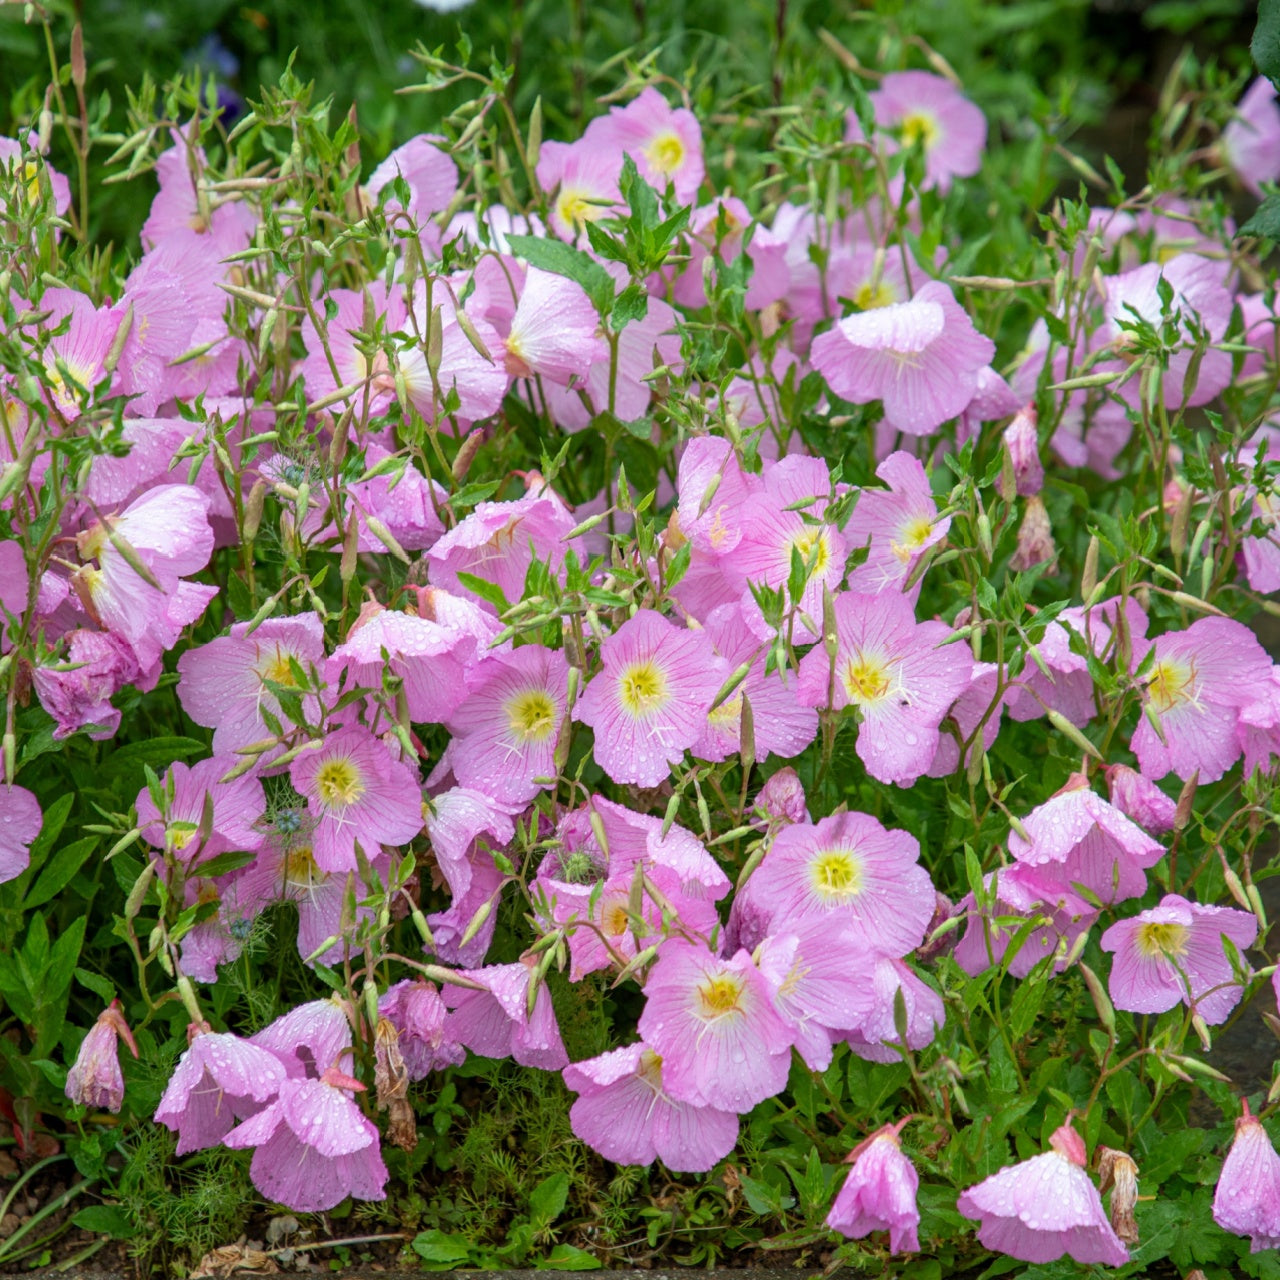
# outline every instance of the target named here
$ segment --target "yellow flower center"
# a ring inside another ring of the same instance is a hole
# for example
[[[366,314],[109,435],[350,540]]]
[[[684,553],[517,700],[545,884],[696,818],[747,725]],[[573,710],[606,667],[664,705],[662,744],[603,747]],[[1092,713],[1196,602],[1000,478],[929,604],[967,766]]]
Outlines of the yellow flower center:
[[[912,112],[901,121],[901,134],[904,144],[908,146],[920,141],[926,150],[933,144],[939,134],[939,126],[935,117],[923,112]]]
[[[891,543],[892,552],[903,564],[927,542],[932,530],[932,522],[921,515],[908,521],[899,529],[899,539]]]
[[[597,220],[605,211],[605,206],[591,203],[591,194],[579,188],[562,187],[556,201],[556,210],[559,218],[567,226],[579,231],[586,222]]]
[[[284,861],[284,877],[288,887],[309,889],[323,880],[326,875],[317,867],[311,846],[301,845],[290,850]]]
[[[316,788],[320,799],[328,807],[348,806],[356,803],[365,792],[365,784],[356,765],[349,759],[338,758],[325,761],[316,773]]]
[[[1150,700],[1158,712],[1165,713],[1184,702],[1195,701],[1195,669],[1193,664],[1167,659],[1154,665],[1148,683]]]
[[[555,728],[555,705],[548,692],[536,689],[519,692],[506,703],[506,711],[511,732],[513,736],[525,742],[544,742]]]
[[[620,696],[624,709],[635,718],[645,718],[660,711],[670,699],[665,676],[655,662],[649,660],[630,664],[624,669],[620,681]]]
[[[743,698],[742,694],[738,693],[710,712],[708,718],[710,722],[718,728],[730,729],[737,728],[741,722]]]
[[[189,844],[195,834],[197,829],[193,823],[173,823],[168,829],[171,847],[176,851],[181,851]]]
[[[646,1048],[641,1055],[638,1075],[656,1090],[660,1090],[662,1086],[662,1057],[650,1049]]]
[[[860,863],[853,851],[846,849],[832,849],[821,852],[813,861],[810,872],[812,886],[816,894],[828,903],[841,903],[849,901],[862,891],[862,872]]]
[[[649,165],[655,172],[670,175],[677,171],[683,162],[685,155],[685,147],[679,136],[672,130],[664,130],[656,135],[644,150],[644,154]]]
[[[829,566],[831,558],[830,544],[825,530],[820,528],[807,528],[802,532],[791,539],[790,544],[798,551],[806,566],[813,562],[810,576],[821,577]]]
[[[896,300],[894,292],[885,281],[881,280],[873,284],[871,281],[864,282],[854,294],[854,300],[859,309],[864,311],[878,308],[892,304]]]
[[[746,982],[737,974],[718,974],[703,981],[697,988],[700,1016],[708,1020],[720,1018],[732,1013],[740,1011],[740,999]]]
[[[1189,932],[1187,926],[1174,922],[1150,922],[1140,925],[1136,932],[1137,947],[1144,956],[1149,957],[1160,955],[1176,957],[1184,954]]]
[[[612,937],[619,937],[627,933],[629,928],[629,920],[626,903],[616,900],[605,905],[602,915],[601,928],[606,935]]]
[[[274,653],[260,669],[260,674],[263,679],[282,685],[292,687],[298,687],[290,663],[290,654],[277,646]]]
[[[887,661],[877,656],[858,651],[847,663],[844,672],[844,684],[849,699],[861,706],[880,701],[889,693],[890,681]]]

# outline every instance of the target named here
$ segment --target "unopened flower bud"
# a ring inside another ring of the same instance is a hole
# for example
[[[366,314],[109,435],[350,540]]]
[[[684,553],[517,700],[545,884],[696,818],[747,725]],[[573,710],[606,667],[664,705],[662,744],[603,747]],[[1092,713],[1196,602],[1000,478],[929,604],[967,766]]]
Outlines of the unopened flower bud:
[[[1002,435],[1012,463],[1017,496],[1032,497],[1040,492],[1044,483],[1044,470],[1039,455],[1037,428],[1037,416],[1034,407],[1029,405],[1018,413]],[[1008,501],[1012,494],[1003,494]]]
[[[1028,499],[1022,524],[1019,530],[1016,549],[1010,561],[1011,567],[1017,571],[1025,571],[1046,562],[1053,562],[1057,557],[1048,512],[1039,496]]]

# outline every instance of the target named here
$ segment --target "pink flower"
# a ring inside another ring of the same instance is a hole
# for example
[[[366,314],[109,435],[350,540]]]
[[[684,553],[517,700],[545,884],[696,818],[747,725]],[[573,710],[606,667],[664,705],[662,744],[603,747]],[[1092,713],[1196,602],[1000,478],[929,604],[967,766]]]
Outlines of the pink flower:
[[[803,784],[793,768],[785,767],[768,777],[754,801],[757,809],[763,809],[772,822],[802,823],[810,821]]]
[[[1236,1121],[1235,1136],[1219,1177],[1213,1204],[1213,1217],[1218,1226],[1233,1234],[1250,1237],[1252,1254],[1280,1248],[1280,1160],[1263,1125],[1251,1115],[1245,1100],[1242,1114]]]
[[[1159,296],[1162,282],[1173,290],[1172,308],[1175,316],[1180,315],[1180,345],[1172,354],[1162,380],[1165,400],[1171,407],[1204,405],[1225,388],[1231,379],[1232,359],[1230,352],[1214,349],[1212,344],[1222,342],[1231,319],[1233,298],[1226,284],[1227,264],[1192,253],[1181,253],[1164,263],[1148,263],[1106,281],[1106,322],[1102,335],[1123,353],[1133,339],[1124,326],[1132,326],[1136,317],[1160,328],[1164,304]],[[1189,323],[1193,320],[1207,331],[1210,345],[1201,356],[1194,387],[1186,386],[1196,342]],[[1136,403],[1137,382],[1132,378],[1121,384]]]
[[[72,289],[55,287],[45,290],[39,308],[51,314],[41,327],[47,331],[67,324],[66,332],[51,338],[43,350],[43,361],[46,371],[48,392],[57,411],[66,422],[73,422],[92,401],[95,389],[106,376],[105,362],[121,322],[121,310],[108,307],[96,308],[88,297]]]
[[[34,795],[22,786],[10,785],[0,789],[0,883],[14,879],[23,873],[30,864],[29,846],[38,835],[43,823],[42,810]]]
[[[862,1238],[874,1231],[887,1229],[890,1234],[890,1250],[894,1253],[919,1251],[918,1233],[920,1217],[916,1202],[919,1180],[913,1163],[902,1153],[899,1134],[904,1121],[897,1125],[886,1125],[856,1147],[846,1159],[853,1165],[827,1216],[827,1225],[849,1238]]]
[[[968,177],[979,172],[988,128],[982,111],[963,95],[951,81],[929,72],[910,70],[885,75],[878,88],[868,95],[874,107],[876,124],[882,130],[895,131],[905,146],[918,142],[922,145],[925,161],[924,189],[935,187],[943,192],[948,190],[954,177]]]
[[[410,202],[405,212],[421,222],[448,208],[458,187],[458,172],[456,164],[441,145],[445,139],[421,133],[395,149],[376,167],[365,185],[368,194],[376,200],[383,188],[397,177],[402,177],[410,188]],[[398,200],[389,201],[390,208],[399,208]]]
[[[1154,640],[1155,660],[1145,678],[1145,707],[1162,728],[1163,742],[1146,715],[1139,719],[1131,744],[1143,774],[1156,781],[1172,771],[1185,780],[1199,770],[1201,783],[1218,781],[1239,757],[1242,749],[1237,734],[1240,712],[1271,679],[1271,662],[1251,631],[1241,623],[1226,618],[1210,617],[1197,620],[1184,631],[1167,633]],[[1135,646],[1134,663],[1140,663],[1149,645]]]
[[[615,782],[651,787],[659,785],[702,733],[710,706],[729,671],[728,664],[714,653],[710,639],[704,632],[681,630],[654,611],[642,610],[620,627],[601,647],[602,670],[591,680],[575,707],[575,717],[595,730],[595,760]]]
[[[985,1247],[1024,1261],[1043,1263],[1068,1255],[1078,1262],[1123,1266],[1130,1256],[1110,1225],[1099,1194],[1086,1171],[1086,1150],[1076,1130],[1067,1122],[1050,1137],[1051,1151],[1005,1168],[961,1194],[956,1207],[963,1215],[980,1220],[978,1238]]]
[[[1164,854],[1164,848],[1117,809],[1090,790],[1085,775],[1074,774],[1060,791],[1021,821],[1027,838],[1011,830],[1008,841],[1009,852],[1018,862],[1038,868],[1065,887],[1074,883],[1084,884],[1103,901],[1111,904],[1142,895],[1146,888],[1145,871],[1154,866]]]
[[[896,1063],[902,1061],[902,1037],[897,1026],[899,1002],[906,1015],[906,1048],[916,1051],[929,1045],[945,1021],[945,1009],[941,997],[900,958],[884,957],[876,959],[869,975],[873,998],[871,1010],[858,1027],[842,1037],[857,1055],[868,1060],[883,1063]]]
[[[142,838],[158,849],[168,848],[185,861],[193,864],[228,851],[255,851],[264,841],[255,825],[265,810],[265,797],[262,784],[256,777],[244,776],[223,784],[220,780],[237,762],[231,757],[214,757],[189,766],[179,761],[171,765],[161,783],[169,797],[163,818],[146,786],[140,791],[136,804]],[[212,826],[202,840],[198,839],[208,803]]]
[[[871,595],[890,589],[899,591],[924,553],[945,538],[950,526],[950,517],[939,518],[936,503],[924,467],[918,459],[903,450],[891,454],[877,466],[876,476],[887,484],[888,489],[862,489],[843,533],[850,548],[868,547],[867,559],[849,575],[850,590]]]
[[[765,672],[765,648],[752,633],[738,605],[722,605],[705,619],[705,630],[715,644],[716,650],[733,670],[750,661],[749,672],[732,696],[708,713],[704,729],[692,749],[695,756],[708,761],[724,761],[741,750],[741,727],[744,697],[751,706],[756,759],[763,760],[769,752],[781,757],[795,757],[813,740],[819,724],[815,710],[800,704],[794,673]]]
[[[620,1164],[649,1165],[656,1157],[672,1172],[705,1172],[733,1150],[738,1134],[738,1116],[732,1112],[673,1099],[664,1089],[663,1059],[643,1043],[636,1043],[563,1068],[564,1085],[580,1095],[570,1109],[571,1126],[576,1136],[607,1159]]]
[[[689,260],[673,283],[672,295],[677,303],[695,309],[707,305],[703,263],[714,257],[718,263],[733,263],[742,254],[746,229],[754,223],[754,231],[745,251],[752,265],[744,301],[747,307],[757,311],[783,298],[789,284],[785,241],[755,219],[743,201],[733,196],[722,195],[693,211],[689,226]]]
[[[716,555],[728,554],[737,546],[743,534],[742,509],[749,496],[762,488],[759,477],[743,471],[731,441],[718,436],[696,436],[689,441],[681,455],[677,474],[678,508],[678,525],[681,532],[697,549]]]
[[[305,797],[315,822],[313,848],[316,865],[328,872],[356,870],[355,842],[358,838],[367,856],[376,856],[379,842],[394,846],[404,845],[421,831],[423,820],[416,770],[391,756],[383,743],[361,725],[351,725],[327,736],[317,749],[304,752],[290,765],[290,779],[297,791]]]
[[[336,997],[302,1004],[282,1015],[250,1038],[252,1043],[270,1051],[283,1063],[287,1074],[292,1078],[317,1078],[330,1068],[339,1068],[345,1059],[349,1061],[352,1051],[351,1025],[347,1010]]]
[[[89,614],[108,629],[128,640],[145,664],[175,644],[184,626],[199,616],[218,589],[180,581],[206,567],[213,551],[214,535],[208,520],[209,499],[192,485],[165,485],[151,490],[129,505],[121,515],[105,517],[106,524],[96,521],[76,539],[84,564],[72,579]],[[128,561],[111,538],[112,534],[127,543],[152,580],[148,582]],[[86,562],[97,559],[96,569]]]
[[[480,990],[448,986],[444,998],[452,1011],[446,1023],[446,1035],[483,1057],[501,1058],[511,1056],[519,1065],[546,1070],[559,1070],[569,1064],[546,983],[539,984],[531,1013],[527,1004],[532,970],[525,964],[518,962],[458,972],[481,986]]]
[[[1108,987],[1115,1007],[1131,1012],[1156,1013],[1171,1009],[1181,1002],[1196,1011],[1210,1026],[1224,1022],[1243,994],[1223,944],[1226,937],[1242,955],[1256,940],[1258,925],[1254,915],[1234,908],[1202,906],[1175,894],[1167,894],[1157,906],[1113,925],[1101,937],[1102,950],[1115,953]]]
[[[1176,802],[1140,773],[1122,764],[1107,767],[1105,771],[1112,804],[1152,835],[1163,835],[1173,830],[1177,807]]]
[[[41,704],[57,723],[52,735],[58,741],[82,730],[93,740],[111,738],[119,727],[120,713],[109,700],[127,684],[141,682],[143,674],[134,651],[127,641],[108,632],[78,629],[72,632],[65,659],[37,666],[33,672],[33,682]]]
[[[1044,921],[1027,934],[1006,967],[1013,976],[1023,978],[1043,959],[1053,956],[1055,973],[1065,970],[1072,945],[1097,919],[1098,911],[1053,873],[1053,868],[1016,864],[984,877],[984,885],[989,894],[994,881],[996,896],[993,912],[979,911],[971,893],[962,900],[959,909],[969,915],[966,931],[953,952],[957,965],[974,977],[1003,962],[1010,943],[1028,919],[1038,917]],[[1013,921],[998,922],[1000,917],[1014,917]]]
[[[66,1096],[72,1103],[105,1109],[118,1114],[123,1102],[125,1086],[118,1058],[118,1039],[122,1035],[136,1059],[139,1053],[132,1032],[125,1021],[119,1000],[112,1000],[82,1041],[75,1061],[68,1073],[65,1089]]]
[[[460,629],[404,612],[367,606],[343,643],[337,647],[325,665],[325,675],[330,684],[336,684],[344,667],[348,673],[348,687],[358,686],[378,690],[382,689],[384,671],[400,678],[410,719],[416,723],[444,723],[466,696],[465,671],[476,650],[475,637]]]
[[[792,1032],[794,1047],[811,1070],[824,1071],[831,1065],[833,1034],[857,1029],[874,1009],[875,996],[868,971],[869,949],[854,929],[820,918],[787,925],[763,941],[758,950],[758,962],[773,991],[774,1006]]]
[[[947,285],[930,280],[910,300],[847,316],[833,329],[814,339],[811,356],[814,368],[826,378],[834,394],[857,405],[881,400],[888,425],[908,435],[929,435],[966,408],[977,389],[979,372],[994,358],[995,345],[976,330],[966,311],[958,305]]]
[[[432,583],[459,594],[466,593],[457,576],[461,571],[484,579],[500,588],[509,604],[521,600],[528,570],[534,557],[549,564],[552,572],[560,576],[567,547],[564,537],[576,524],[565,505],[547,491],[507,502],[482,502],[454,528],[437,540],[428,553]],[[489,612],[497,612],[487,600],[480,606]]]
[[[1221,151],[1227,163],[1248,191],[1259,199],[1264,198],[1260,183],[1280,180],[1280,109],[1276,101],[1276,89],[1266,77],[1259,76],[1252,82],[1236,108],[1236,115],[1223,130],[1220,141]]]
[[[333,1208],[349,1195],[362,1200],[384,1200],[388,1174],[380,1154],[380,1141],[377,1127],[362,1115],[351,1094],[364,1088],[363,1084],[331,1067],[318,1079],[288,1078],[281,1084],[278,1099],[231,1131],[223,1141],[231,1149],[256,1148],[249,1171],[254,1185],[266,1198],[298,1212],[321,1212]]]
[[[819,918],[835,931],[845,926],[869,953],[901,957],[919,945],[933,913],[936,898],[928,872],[919,865],[919,844],[905,831],[884,828],[876,818],[855,811],[822,818],[815,826],[799,821],[780,830],[762,862],[747,882],[746,890],[751,901],[768,906],[774,932],[785,932],[801,922]]]
[[[785,1088],[790,1062],[791,1033],[773,1005],[769,983],[744,950],[727,960],[719,959],[704,946],[672,938],[660,946],[658,959],[645,984],[646,1003],[637,1025],[642,1038],[661,1058],[667,1092],[678,1100],[741,1114]]]
[[[286,1078],[285,1065],[271,1052],[229,1033],[212,1033],[206,1025],[193,1024],[189,1030],[189,1043],[171,1077],[153,1119],[178,1134],[177,1156],[215,1146],[229,1133],[236,1121],[255,1114],[277,1095]]]
[[[685,108],[671,108],[656,88],[648,87],[624,107],[613,107],[608,116],[592,121],[587,135],[603,144],[611,144],[631,155],[641,176],[661,194],[671,183],[678,204],[693,204],[705,173],[701,129],[694,114]]]
[[[505,365],[507,373],[516,378],[543,377],[564,387],[586,381],[592,364],[608,359],[608,345],[599,333],[599,316],[582,287],[568,278],[530,267],[505,344]]]
[[[467,695],[449,723],[454,736],[449,748],[450,765],[459,784],[489,794],[501,806],[520,806],[532,800],[545,786],[533,779],[555,776],[555,748],[567,705],[568,665],[562,652],[528,644],[507,654],[494,654],[466,672]]]
[[[835,710],[855,705],[862,714],[856,749],[869,774],[881,781],[909,785],[929,770],[939,745],[939,727],[953,702],[969,685],[974,660],[965,644],[942,645],[952,632],[944,622],[916,623],[912,605],[902,596],[889,593],[873,596],[844,593],[835,600],[837,648],[833,681],[830,660],[823,646],[816,646],[801,660],[799,694],[803,704],[820,707],[827,705],[829,686],[833,688]]]
[[[465,1059],[465,1049],[446,1034],[447,1009],[436,987],[430,982],[406,980],[392,985],[379,999],[379,1013],[393,1023],[399,1033],[398,1045],[411,1081],[424,1080],[430,1072],[451,1065],[460,1065]]]
[[[602,125],[594,123],[584,137],[571,144],[549,141],[543,142],[536,171],[539,185],[547,192],[556,191],[550,214],[550,226],[561,238],[572,241],[582,235],[585,223],[610,215],[621,198],[618,183],[622,160],[621,151],[614,138],[602,132]]]
[[[277,699],[266,687],[267,681],[293,689],[299,687],[289,660],[296,661],[304,674],[324,661],[323,625],[317,615],[305,613],[266,621],[250,633],[250,623],[235,623],[229,634],[187,651],[178,659],[178,696],[184,710],[197,724],[214,729],[213,751],[225,755],[270,736],[262,711],[284,718]],[[319,715],[319,705],[311,698],[303,701],[309,715]]]

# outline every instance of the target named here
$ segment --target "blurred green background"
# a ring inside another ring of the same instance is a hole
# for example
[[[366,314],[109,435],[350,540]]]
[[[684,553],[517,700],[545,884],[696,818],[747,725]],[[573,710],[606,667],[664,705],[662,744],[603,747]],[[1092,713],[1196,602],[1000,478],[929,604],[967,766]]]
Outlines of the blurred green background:
[[[824,27],[869,67],[923,58],[911,44],[917,36],[948,59],[1005,137],[1016,138],[1029,119],[1050,120],[1061,138],[1086,154],[1109,150],[1128,171],[1138,172],[1161,79],[1185,43],[1231,72],[1245,68],[1256,5],[1246,0],[865,0],[480,0],[443,14],[409,0],[256,0],[248,5],[234,0],[55,0],[46,6],[59,55],[65,57],[73,23],[83,23],[91,107],[107,95],[113,128],[126,128],[126,88],[196,70],[214,79],[229,116],[265,82],[274,84],[294,50],[296,71],[334,101],[334,119],[355,104],[367,164],[417,132],[433,130],[463,94],[397,96],[397,90],[422,81],[412,48],[442,48],[451,57],[463,32],[483,64],[489,53],[516,68],[512,88],[516,111],[524,114],[541,95],[547,137],[570,137],[598,109],[594,99],[621,86],[628,63],[648,65],[687,86],[700,117],[729,114],[762,120],[775,99],[800,104],[818,68],[835,60],[818,35]],[[36,115],[50,70],[44,31],[24,21],[29,5],[0,3],[0,134],[11,135]],[[140,226],[151,191],[146,183],[131,183],[97,208],[94,239],[128,245]]]

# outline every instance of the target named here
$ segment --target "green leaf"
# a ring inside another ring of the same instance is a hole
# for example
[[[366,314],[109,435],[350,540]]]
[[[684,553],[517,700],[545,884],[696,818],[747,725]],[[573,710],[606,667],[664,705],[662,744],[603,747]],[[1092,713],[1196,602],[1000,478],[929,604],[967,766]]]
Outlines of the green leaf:
[[[24,910],[28,910],[51,900],[69,883],[98,844],[97,836],[89,836],[65,846],[46,864],[24,902]]]
[[[119,747],[108,754],[100,767],[104,773],[113,774],[128,772],[134,765],[150,763],[166,767],[174,761],[198,754],[206,754],[208,750],[206,744],[186,737],[175,736],[151,738]]]
[[[467,1241],[461,1237],[445,1233],[436,1229],[419,1232],[412,1242],[412,1247],[426,1263],[447,1267],[467,1262],[471,1257],[471,1248]]]
[[[610,327],[616,331],[622,331],[630,322],[643,320],[648,312],[649,292],[641,285],[628,285],[617,297],[609,321]]]
[[[475,482],[466,484],[449,498],[447,504],[455,510],[462,510],[476,505],[480,502],[489,498],[501,488],[503,480],[487,482]]]
[[[567,1202],[569,1183],[568,1174],[561,1172],[546,1178],[535,1187],[530,1195],[530,1211],[531,1217],[536,1225],[545,1226],[553,1222],[563,1211]]]
[[[211,878],[227,874],[249,864],[255,860],[257,854],[252,852],[228,851],[199,863],[195,868],[195,873],[202,877]]]
[[[1280,195],[1271,194],[1265,197],[1256,211],[1240,229],[1237,237],[1256,237],[1269,239],[1273,241],[1280,241]]]
[[[135,1225],[127,1212],[122,1207],[102,1204],[88,1206],[79,1210],[73,1215],[71,1221],[74,1226],[98,1235],[107,1235],[114,1239],[130,1239],[135,1232]]]
[[[534,1264],[539,1269],[552,1269],[572,1271],[598,1270],[602,1265],[601,1261],[594,1255],[585,1250],[566,1244],[560,1244],[555,1246],[547,1256]]]
[[[1280,84],[1280,0],[1260,0],[1257,23],[1251,42],[1251,54],[1260,71],[1274,83]]]
[[[485,601],[494,605],[501,614],[511,607],[500,587],[480,577],[463,571],[458,571],[457,577],[460,584],[465,588]]]
[[[108,979],[100,975],[92,973],[78,966],[74,971],[74,976],[79,983],[100,997],[105,1005],[116,997],[117,990],[114,984]]]
[[[570,279],[581,285],[599,314],[606,317],[612,308],[615,292],[614,280],[604,268],[587,254],[559,240],[523,235],[507,235],[507,242],[511,252],[522,258],[532,266]]]

